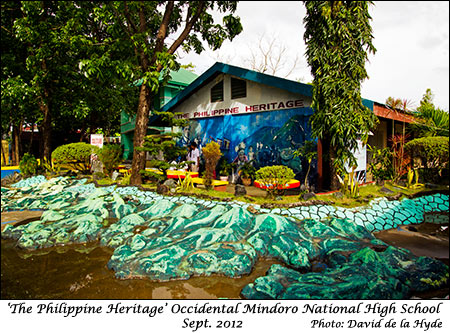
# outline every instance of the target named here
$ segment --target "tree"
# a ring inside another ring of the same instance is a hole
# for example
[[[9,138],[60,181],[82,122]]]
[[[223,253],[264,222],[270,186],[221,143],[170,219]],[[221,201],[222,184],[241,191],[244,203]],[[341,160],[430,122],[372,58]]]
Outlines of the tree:
[[[12,131],[12,161],[14,165],[18,165],[22,150],[20,136],[22,125],[27,122],[32,123],[36,122],[38,118],[35,92],[30,83],[31,78],[26,68],[27,50],[27,46],[15,37],[14,26],[14,22],[18,19],[22,17],[21,6],[20,2],[12,1],[3,1],[1,4],[1,50],[1,100],[2,110],[1,114],[2,132],[2,139],[9,137],[10,128]],[[4,154],[2,145],[2,154]]]
[[[449,136],[449,113],[445,111],[435,107],[433,103],[433,95],[431,90],[427,89],[425,94],[424,94],[419,106],[415,112],[416,122],[411,125],[411,129],[415,135],[419,137],[434,136]]]
[[[164,78],[163,82],[168,79],[169,69],[176,70],[180,67],[176,60],[175,52],[181,47],[186,51],[193,50],[200,54],[204,48],[202,44],[202,39],[214,50],[219,48],[225,39],[232,39],[243,30],[239,18],[232,15],[236,10],[237,2],[233,1],[225,1],[221,2],[209,1],[176,2],[172,1],[117,1],[115,2],[104,2],[93,12],[97,19],[107,26],[113,37],[110,41],[109,48],[120,50],[128,56],[121,66],[132,70],[132,76],[142,78],[143,82],[140,88],[134,136],[134,151],[132,165],[131,184],[138,184],[142,183],[140,172],[145,167],[145,152],[136,148],[142,147],[147,130],[149,115],[152,108],[152,101],[158,91],[160,72]],[[223,13],[231,13],[223,17],[223,25],[215,24],[213,17],[209,12],[216,8]]]
[[[140,173],[149,177],[156,178],[160,184],[162,182],[167,178],[167,170],[172,166],[175,161],[177,170],[183,168],[187,162],[176,163],[178,158],[183,155],[186,155],[187,151],[186,147],[181,147],[177,145],[176,139],[181,136],[181,133],[172,131],[168,133],[161,133],[148,135],[144,137],[144,142],[142,147],[137,147],[137,151],[147,152],[154,157],[149,163],[149,167],[157,169],[159,173],[151,171],[140,170]],[[172,112],[164,112],[154,111],[156,115],[160,116],[166,125],[171,128],[178,127],[180,128],[186,126],[188,121],[185,119],[177,119]]]
[[[362,104],[360,89],[361,82],[368,77],[365,67],[365,62],[368,57],[368,53],[375,53],[376,50],[372,43],[372,30],[369,22],[371,18],[368,12],[369,2],[341,1],[305,1],[307,13],[304,19],[305,29],[304,39],[307,47],[306,54],[313,78],[313,89],[312,106],[314,113],[311,118],[312,134],[321,140],[328,170],[324,170],[324,175],[331,175],[330,185],[331,189],[337,189],[339,185],[336,175],[344,172],[345,163],[353,166],[356,162],[352,153],[357,147],[359,137],[363,142],[367,142],[369,131],[375,127],[377,119],[373,112]]]
[[[276,36],[269,37],[261,35],[258,41],[257,47],[250,47],[250,56],[244,60],[249,65],[250,69],[263,73],[266,73],[270,75],[276,75],[285,77],[289,77],[296,68],[300,59],[297,53],[296,57],[289,62],[288,52],[288,48],[280,42]]]
[[[411,111],[413,107],[413,102],[407,99],[401,99],[392,97],[388,97],[386,100],[385,104],[389,107],[394,110],[400,110],[406,112]]]

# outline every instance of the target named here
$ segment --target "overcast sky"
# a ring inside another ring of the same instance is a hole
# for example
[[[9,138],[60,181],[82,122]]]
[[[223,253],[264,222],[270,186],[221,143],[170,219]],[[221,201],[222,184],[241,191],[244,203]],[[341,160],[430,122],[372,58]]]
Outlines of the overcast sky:
[[[434,105],[449,111],[449,1],[428,1],[424,2],[404,1],[393,2],[376,0],[370,8],[374,38],[373,43],[377,50],[376,55],[371,55],[366,67],[370,78],[362,83],[362,97],[383,103],[390,96],[412,101],[417,107],[427,88],[431,89],[434,94]],[[249,68],[248,61],[252,51],[256,52],[261,36],[265,42],[275,39],[279,45],[286,47],[285,59],[286,67],[276,75],[284,77],[296,58],[298,59],[295,69],[287,78],[304,82],[312,82],[312,77],[304,55],[306,46],[303,41],[305,8],[301,1],[239,1],[236,15],[240,17],[244,31],[231,42],[225,42],[220,50],[213,52],[208,49],[200,55],[190,54],[182,57],[181,62],[195,64],[195,72],[200,75],[217,61],[228,63],[238,66]]]

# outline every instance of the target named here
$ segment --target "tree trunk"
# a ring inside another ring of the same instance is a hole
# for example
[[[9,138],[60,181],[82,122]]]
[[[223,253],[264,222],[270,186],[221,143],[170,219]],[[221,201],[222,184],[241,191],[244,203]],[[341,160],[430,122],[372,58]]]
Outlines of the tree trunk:
[[[18,125],[14,124],[13,126],[12,135],[12,154],[11,158],[12,160],[12,164],[16,166],[19,165],[20,157],[20,133],[22,122]]]
[[[335,168],[333,163],[336,157],[335,148],[331,146],[330,138],[321,138],[322,143],[323,165],[323,183],[322,185],[323,189],[338,190],[340,187],[339,181],[337,177],[337,172]]]
[[[47,103],[41,101],[40,105],[40,109],[43,114],[43,119],[41,129],[42,127],[42,138],[43,146],[42,155],[43,161],[46,157],[47,161],[51,161],[51,129],[52,131],[51,124],[51,118],[50,111],[49,107]]]
[[[4,148],[3,141],[2,139],[1,146],[2,162],[3,160],[2,166],[5,165],[9,165],[9,160],[7,160],[7,158]],[[3,135],[2,136],[3,138]]]
[[[34,122],[31,126],[31,132],[29,144],[28,149],[28,153],[32,154],[33,147],[34,133]]]
[[[133,153],[132,168],[130,183],[133,185],[138,185],[142,184],[142,180],[141,176],[140,171],[145,169],[145,161],[146,151],[139,151],[135,148],[143,146],[145,136],[147,131],[149,117],[150,107],[150,99],[149,88],[144,84],[140,87],[139,103],[135,125],[133,148],[134,147]]]

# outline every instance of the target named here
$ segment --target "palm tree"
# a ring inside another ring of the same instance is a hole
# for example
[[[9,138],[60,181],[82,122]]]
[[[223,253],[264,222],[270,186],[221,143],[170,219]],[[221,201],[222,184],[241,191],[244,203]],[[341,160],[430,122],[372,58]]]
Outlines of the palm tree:
[[[431,89],[427,89],[415,113],[416,121],[414,124],[411,124],[411,128],[414,133],[416,137],[437,136],[449,136],[449,113],[445,111],[435,107],[433,103],[433,98],[434,96]]]
[[[435,107],[431,104],[425,104],[418,108],[415,115],[416,119],[415,123],[411,124],[411,128],[417,137],[434,136],[449,136],[449,113],[445,111]]]
[[[409,112],[413,110],[414,104],[411,100],[405,99],[394,98],[389,96],[386,100],[385,104],[389,107],[394,110],[400,110],[405,112]]]

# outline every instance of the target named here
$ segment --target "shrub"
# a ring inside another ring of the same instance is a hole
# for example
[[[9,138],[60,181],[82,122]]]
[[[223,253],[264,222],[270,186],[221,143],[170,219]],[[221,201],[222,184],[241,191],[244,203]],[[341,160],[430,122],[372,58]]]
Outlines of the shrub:
[[[256,169],[252,164],[251,162],[246,162],[240,167],[239,171],[241,178],[248,178],[252,179],[254,178],[256,173]]]
[[[405,150],[410,154],[412,158],[419,158],[425,167],[438,168],[440,165],[443,169],[449,162],[449,137],[424,137],[412,140],[405,145]]]
[[[110,176],[115,168],[119,165],[122,159],[122,149],[120,145],[116,144],[107,144],[109,145],[104,145],[98,152],[97,154],[105,169],[106,173]]]
[[[272,198],[284,192],[284,187],[295,175],[292,169],[282,165],[276,165],[274,166],[267,166],[257,170],[255,176],[257,181],[267,190],[268,194]]]
[[[38,163],[35,157],[29,153],[25,153],[20,162],[19,163],[19,168],[21,173],[25,176],[29,176],[33,175],[37,173]]]
[[[88,172],[90,167],[90,156],[98,151],[98,147],[82,142],[72,143],[60,146],[55,149],[52,153],[52,158],[56,164],[65,165],[71,169],[78,170],[84,173]]]
[[[428,179],[436,179],[442,176],[442,170],[449,168],[449,137],[424,137],[412,140],[405,145],[405,150],[411,157],[413,161],[419,162],[418,168],[419,167],[426,169],[425,173]],[[428,171],[432,170],[439,175],[434,176]]]
[[[392,163],[393,155],[389,148],[378,149],[378,148],[368,145],[368,149],[372,154],[372,162],[369,163],[368,167],[368,171],[370,171],[377,184],[381,184],[382,181],[392,179],[394,176],[394,171]]]
[[[219,160],[222,155],[219,144],[213,141],[205,145],[202,149],[203,156],[205,160],[205,168],[206,168],[204,176],[204,184],[207,189],[211,189],[212,180],[213,180],[216,167]]]
[[[233,165],[226,160],[226,158],[222,157],[219,162],[218,169],[219,175],[222,176],[229,176],[233,171]]]

